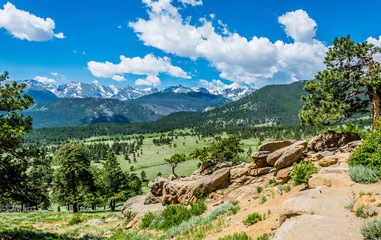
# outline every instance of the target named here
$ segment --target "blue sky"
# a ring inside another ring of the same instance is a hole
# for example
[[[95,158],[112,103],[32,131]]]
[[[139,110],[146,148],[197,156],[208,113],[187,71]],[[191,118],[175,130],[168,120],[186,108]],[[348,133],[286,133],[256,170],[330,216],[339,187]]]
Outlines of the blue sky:
[[[324,54],[334,37],[350,34],[356,42],[368,40],[377,45],[381,45],[379,11],[381,7],[381,1],[377,0],[364,1],[362,5],[357,1],[327,1],[239,0],[232,1],[216,0],[133,0],[83,1],[14,0],[0,2],[0,71],[9,71],[12,80],[31,79],[57,84],[72,82],[95,82],[105,85],[114,85],[120,87],[130,85],[142,88],[149,86],[161,88],[169,85],[202,86],[212,89],[225,87],[232,84],[260,87],[275,83],[288,83],[296,80],[310,79],[320,70],[324,69],[323,60]]]

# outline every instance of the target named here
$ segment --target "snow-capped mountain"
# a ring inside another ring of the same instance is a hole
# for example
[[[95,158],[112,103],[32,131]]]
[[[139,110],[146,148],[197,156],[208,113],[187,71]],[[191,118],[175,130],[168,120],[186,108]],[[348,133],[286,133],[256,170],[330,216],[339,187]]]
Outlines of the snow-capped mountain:
[[[256,89],[245,87],[233,87],[233,86],[223,89],[215,90],[211,90],[201,87],[187,87],[180,85],[166,87],[159,91],[157,88],[149,88],[141,89],[126,85],[128,86],[122,88],[118,88],[112,85],[108,86],[101,85],[94,83],[90,83],[72,82],[58,86],[39,82],[35,80],[24,80],[18,82],[27,83],[27,91],[49,91],[59,98],[84,98],[88,97],[105,98],[109,98],[123,100],[130,100],[135,99],[158,92],[168,93],[166,92],[183,93],[197,92],[202,93],[209,93],[215,95],[220,95],[231,100],[235,101],[252,93]]]
[[[226,98],[236,101],[242,98],[247,96],[255,91],[256,91],[256,89],[252,87],[245,87],[247,86],[241,87],[229,86],[223,89],[214,90],[210,90],[209,89],[210,93],[217,95],[222,95]]]

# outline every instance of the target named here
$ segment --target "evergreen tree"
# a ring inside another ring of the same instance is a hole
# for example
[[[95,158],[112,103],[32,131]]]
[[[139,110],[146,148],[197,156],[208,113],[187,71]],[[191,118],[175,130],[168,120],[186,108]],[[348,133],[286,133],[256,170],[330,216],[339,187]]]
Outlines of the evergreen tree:
[[[309,94],[308,96],[303,96],[302,99],[305,103],[300,112],[299,117],[302,122],[312,125],[319,124],[327,125],[331,122],[343,119],[365,111],[370,106],[372,106],[373,118],[373,131],[376,131],[376,122],[379,118],[380,110],[381,76],[381,68],[380,63],[374,60],[375,54],[380,53],[381,48],[365,42],[355,44],[348,35],[347,37],[335,38],[325,58],[326,69],[315,76],[315,79],[307,82],[304,88]]]
[[[78,206],[82,203],[87,192],[94,190],[94,185],[93,178],[90,171],[90,161],[85,152],[85,146],[83,143],[75,142],[71,142],[62,146],[54,155],[54,160],[58,167],[55,171],[54,176],[54,181],[53,196],[57,202],[62,203],[71,204],[75,214],[78,210]]]
[[[32,119],[29,117],[24,118],[22,111],[27,110],[34,102],[33,98],[23,93],[26,86],[26,84],[18,84],[17,82],[9,83],[5,83],[5,81],[8,77],[8,73],[6,72],[0,76],[0,177],[0,198],[4,199],[8,198],[32,201],[28,196],[28,180],[27,171],[39,156],[33,156],[33,151],[36,149],[23,149],[21,145],[22,138],[25,133],[31,130],[32,124]]]
[[[185,162],[185,154],[175,154],[168,159],[164,159],[165,162],[167,162],[167,164],[171,165],[172,169],[172,174],[177,177],[176,172],[175,174],[175,169],[179,163]]]

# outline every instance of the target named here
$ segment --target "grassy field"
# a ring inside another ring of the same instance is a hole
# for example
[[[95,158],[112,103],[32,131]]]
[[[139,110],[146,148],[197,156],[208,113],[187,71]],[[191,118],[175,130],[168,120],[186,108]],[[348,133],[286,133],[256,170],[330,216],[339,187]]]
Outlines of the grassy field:
[[[64,233],[76,236],[83,234],[103,235],[106,231],[115,229],[117,224],[122,220],[120,212],[101,212],[83,212],[79,214],[75,214],[68,212],[41,212],[19,213],[0,213],[0,232],[7,229],[19,228],[45,232],[62,234]],[[70,224],[70,222],[74,217],[78,217],[81,221],[77,224]],[[102,223],[94,224],[94,219]]]

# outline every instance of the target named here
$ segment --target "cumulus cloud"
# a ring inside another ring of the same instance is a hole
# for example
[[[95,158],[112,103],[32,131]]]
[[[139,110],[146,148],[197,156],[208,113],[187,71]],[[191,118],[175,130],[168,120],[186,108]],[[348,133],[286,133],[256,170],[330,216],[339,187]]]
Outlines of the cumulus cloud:
[[[199,86],[207,89],[211,92],[215,93],[219,93],[226,89],[235,88],[237,88],[242,87],[239,84],[235,83],[229,84],[225,84],[220,80],[213,80],[210,82],[209,82],[206,80],[200,80],[199,82]]]
[[[180,0],[178,1],[184,4],[189,4],[193,6],[202,5],[202,0]]]
[[[53,83],[57,82],[53,79],[43,76],[37,76],[33,79],[39,82],[46,83]]]
[[[160,84],[160,80],[157,76],[161,73],[167,74],[173,77],[177,77],[187,79],[191,78],[185,71],[178,67],[171,64],[170,58],[166,57],[156,57],[152,54],[147,54],[144,58],[136,57],[132,58],[128,58],[122,55],[120,58],[121,62],[118,64],[114,64],[107,61],[103,63],[92,61],[88,62],[88,68],[94,76],[101,78],[111,78],[117,81],[122,81],[126,79],[122,76],[125,74],[143,75],[148,76],[144,79],[140,79],[136,82],[140,83],[138,85],[156,85]],[[149,84],[141,84],[143,83],[151,83]]]
[[[156,76],[148,76],[144,79],[138,79],[135,81],[135,85],[140,85],[157,86],[161,84],[161,83],[160,79]]]
[[[279,23],[283,24],[285,27],[285,31],[288,36],[294,39],[295,42],[311,42],[316,33],[316,29],[317,25],[315,21],[309,17],[307,13],[303,10],[297,10],[292,12],[288,12],[278,18]]]
[[[320,70],[324,69],[323,58],[327,48],[323,43],[315,39],[316,24],[314,20],[310,18],[306,12],[302,10],[287,13],[279,18],[279,22],[285,26],[286,34],[293,38],[294,43],[286,43],[280,40],[273,43],[267,38],[254,36],[250,39],[241,36],[237,33],[231,33],[221,21],[217,21],[219,27],[223,27],[222,35],[218,33],[212,21],[201,19],[201,26],[191,25],[187,18],[183,18],[169,0],[161,0],[155,1],[143,0],[149,10],[149,19],[140,18],[135,22],[131,22],[129,25],[145,45],[154,47],[175,55],[193,59],[204,58],[208,60],[213,67],[220,71],[220,78],[232,81],[241,84],[255,85],[260,87],[271,82],[275,74],[285,76],[285,82],[294,79],[311,79]],[[294,29],[297,24],[301,30]]]
[[[54,38],[64,38],[63,33],[54,33],[55,23],[51,18],[44,19],[36,16],[26,11],[21,10],[17,9],[14,5],[8,2],[4,5],[4,9],[0,9],[0,28],[6,29],[9,33],[15,37],[23,40],[34,41],[46,41]]]
[[[366,40],[370,43],[375,45],[376,46],[381,47],[381,34],[378,39],[376,38],[370,37]],[[375,55],[374,58],[377,61],[381,63],[381,53],[380,55],[379,53]]]

